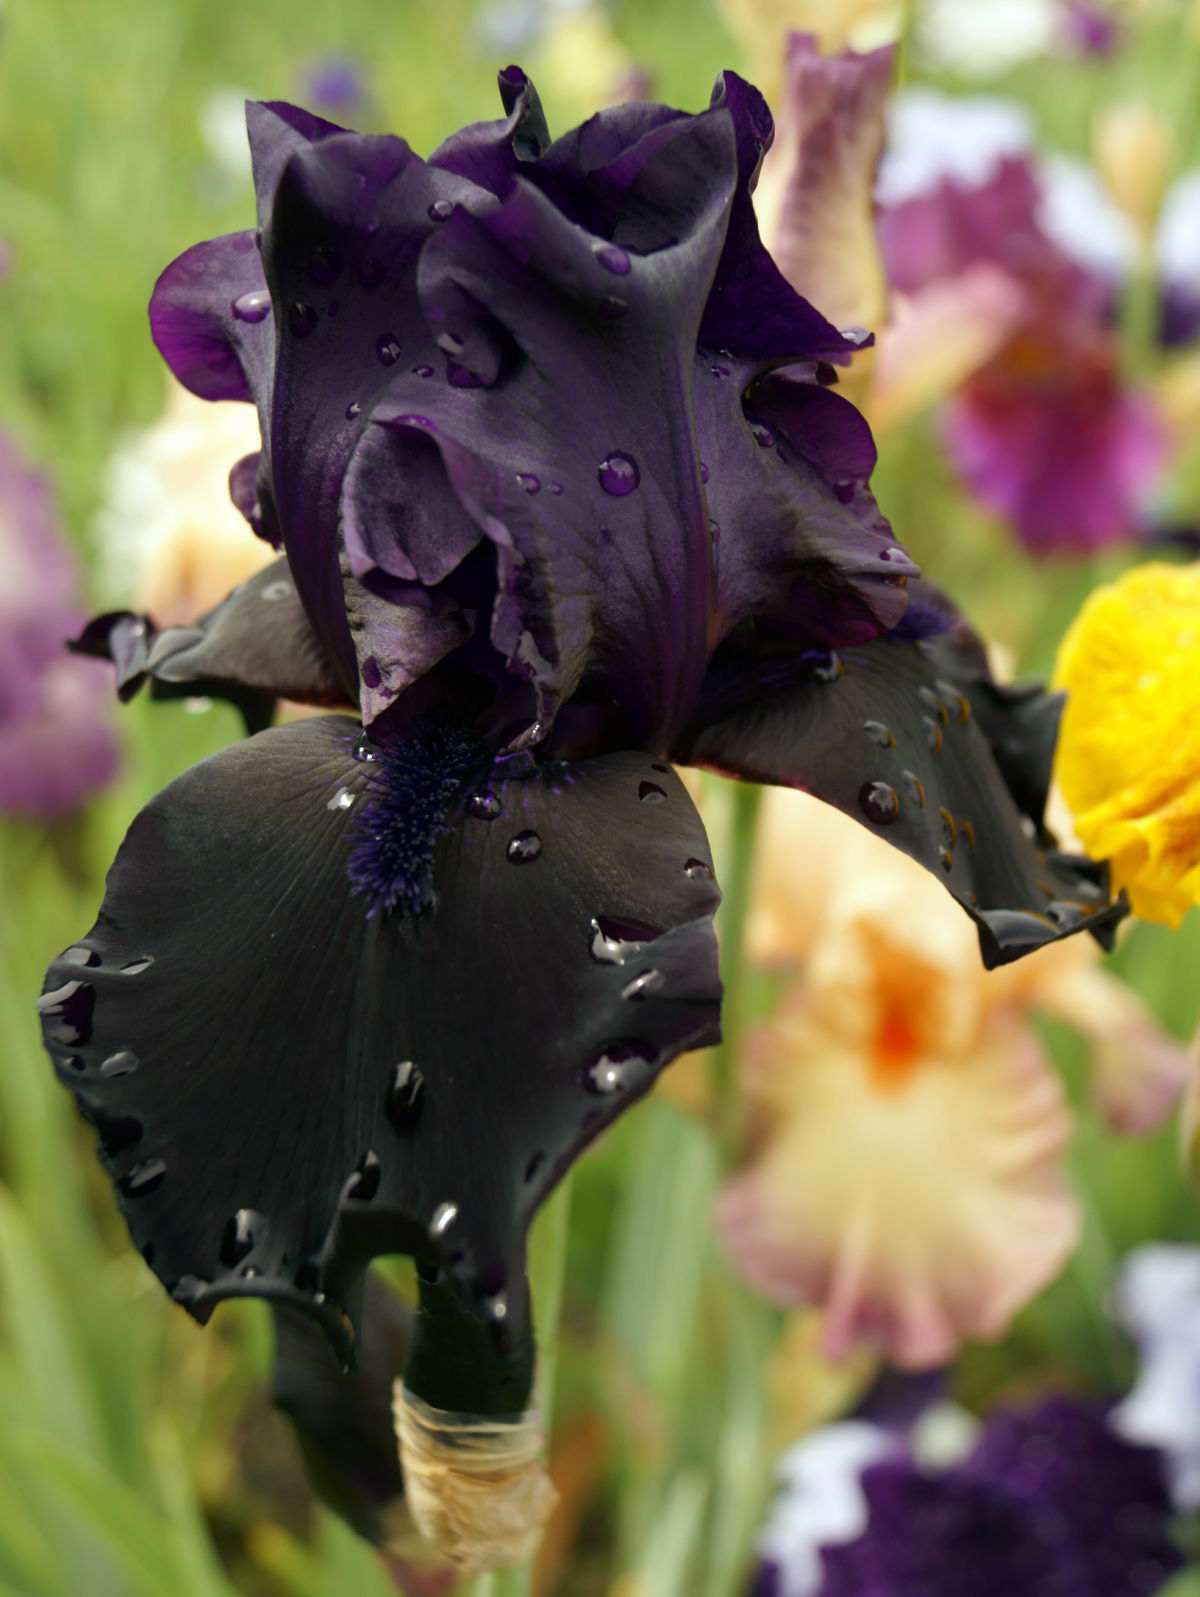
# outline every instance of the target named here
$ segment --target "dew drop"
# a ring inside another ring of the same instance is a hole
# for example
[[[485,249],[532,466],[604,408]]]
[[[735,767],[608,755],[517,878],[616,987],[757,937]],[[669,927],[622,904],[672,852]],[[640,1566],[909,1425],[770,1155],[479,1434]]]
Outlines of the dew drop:
[[[605,916],[595,916],[590,923],[589,950],[592,958],[600,963],[621,965],[642,952],[646,945],[661,935],[660,929],[638,923]]]
[[[262,289],[245,293],[233,300],[231,307],[232,313],[236,319],[251,324],[261,323],[271,313],[271,298],[268,290]]]
[[[602,318],[609,321],[618,320],[628,313],[628,302],[619,296],[610,295],[603,298],[599,305],[599,313]]]
[[[155,1191],[162,1183],[167,1173],[167,1165],[162,1158],[155,1157],[137,1163],[119,1180],[118,1185],[123,1193],[130,1197],[144,1197]]]
[[[977,840],[976,830],[972,821],[964,817],[960,817],[958,823],[960,836],[970,849],[975,849]]]
[[[603,490],[612,496],[623,497],[638,489],[640,480],[640,471],[634,458],[625,452],[614,451],[603,460],[597,470],[597,477]]]
[[[510,863],[523,864],[532,862],[540,856],[543,846],[541,836],[534,830],[525,830],[515,835],[507,846],[506,856]]]
[[[933,714],[943,727],[949,723],[949,713],[946,706],[935,691],[924,686],[918,689],[918,698]]]
[[[714,874],[710,865],[697,858],[689,858],[685,865],[685,875],[694,880],[712,880]]]
[[[942,835],[942,842],[946,848],[953,849],[957,840],[957,828],[955,820],[951,812],[944,807],[939,807],[938,815],[941,823]]]
[[[561,482],[555,481],[551,481],[548,485],[548,489],[551,494],[557,496],[563,494],[563,486]]]
[[[70,981],[42,995],[37,1000],[38,1013],[43,1017],[43,1026],[47,1039],[71,1047],[89,1042],[92,1034],[92,1025],[95,1003],[95,989],[91,984],[80,981]]]
[[[657,1051],[648,1044],[637,1040],[622,1040],[608,1045],[584,1072],[584,1085],[589,1091],[601,1095],[610,1095],[633,1085],[644,1078],[648,1067],[657,1058]]]
[[[399,425],[406,425],[434,431],[434,424],[430,417],[422,414],[412,413],[405,413],[395,417],[395,423]]]
[[[887,562],[894,561],[899,561],[907,563],[907,557],[903,550],[895,546],[890,546],[885,548],[881,551],[879,556],[880,560]]]
[[[326,808],[330,811],[347,811],[354,805],[356,795],[349,789],[342,786],[327,803]]]
[[[444,1201],[436,1207],[429,1223],[428,1230],[431,1237],[437,1239],[443,1236],[454,1223],[458,1215],[458,1205],[451,1201]]]
[[[917,774],[907,769],[902,772],[902,780],[910,797],[919,807],[923,807],[925,803],[925,786]]]
[[[360,401],[354,400],[347,405],[345,412],[346,419],[351,420],[356,418],[360,415],[362,407]]]
[[[443,198],[436,200],[430,204],[427,210],[427,214],[432,221],[440,223],[449,219],[453,212],[454,206],[452,201]]]
[[[377,763],[378,755],[368,736],[364,733],[356,743],[353,753],[355,761],[361,763]]]
[[[95,950],[81,944],[74,945],[63,952],[59,957],[60,961],[76,966],[94,968],[101,964],[101,957]]]
[[[348,1180],[343,1196],[348,1200],[366,1202],[372,1200],[378,1192],[381,1180],[381,1162],[377,1153],[370,1149],[363,1157],[354,1173]]]
[[[877,720],[866,720],[863,725],[864,732],[871,741],[881,747],[889,748],[895,746],[895,737],[885,724]]]
[[[401,353],[401,345],[394,335],[387,333],[379,336],[376,342],[376,351],[377,357],[381,364],[388,368],[393,365],[399,360]]]
[[[452,360],[448,360],[446,374],[448,383],[457,389],[474,389],[484,386],[483,380],[475,373],[465,366]]]
[[[868,781],[861,785],[858,796],[859,806],[868,819],[879,825],[891,824],[899,818],[901,811],[899,797],[890,785],[881,781]]]
[[[935,687],[945,706],[952,707],[958,722],[965,724],[970,720],[972,712],[969,700],[956,685],[944,680],[936,680]]]
[[[328,286],[335,282],[342,272],[343,262],[340,253],[331,246],[319,245],[312,250],[309,260],[308,269],[310,279],[319,286]]]
[[[314,307],[304,301],[296,301],[289,304],[287,314],[289,328],[297,338],[307,337],[314,329],[318,320],[318,314]]]
[[[657,784],[649,781],[642,781],[639,785],[638,794],[640,802],[648,804],[658,804],[666,802],[667,795],[664,789]]]
[[[269,583],[262,589],[260,597],[266,602],[276,602],[288,598],[293,591],[292,583],[286,579],[279,579]]]
[[[86,1065],[85,1061],[80,1055],[70,1055],[65,1058],[64,1065],[77,1072],[85,1071]]]
[[[939,849],[939,861],[943,870],[948,873],[952,870],[954,862],[954,850],[943,845]]]
[[[611,244],[600,247],[596,252],[596,259],[601,266],[614,275],[623,276],[628,274],[632,268],[630,258],[626,251],[617,246]]]
[[[812,677],[823,683],[831,683],[837,681],[844,673],[844,665],[839,655],[833,650],[818,649],[803,651],[800,658]]]
[[[131,1074],[139,1068],[140,1061],[137,1056],[131,1049],[125,1048],[115,1052],[102,1062],[99,1068],[100,1076],[107,1078],[116,1078]]]
[[[394,1129],[400,1132],[410,1132],[416,1124],[422,1109],[425,1083],[423,1073],[412,1060],[405,1060],[392,1067],[385,1100],[385,1111]]]
[[[726,378],[731,375],[731,368],[721,363],[712,363],[709,368],[711,375],[718,380]]]
[[[220,1262],[228,1268],[233,1268],[242,1263],[255,1247],[254,1227],[259,1217],[252,1208],[239,1208],[227,1221],[223,1230],[219,1253]]]
[[[503,802],[493,790],[485,789],[472,794],[467,802],[468,813],[474,817],[488,821],[496,819],[503,812]]]
[[[621,998],[629,1000],[641,1000],[653,993],[661,990],[665,985],[666,979],[662,971],[652,968],[640,973],[621,990]]]
[[[420,378],[425,379],[431,378],[434,374],[434,368],[430,365],[426,363],[420,363],[412,367],[412,372]]]
[[[484,1298],[483,1306],[486,1314],[494,1323],[502,1323],[507,1319],[508,1311],[508,1304],[507,1295],[501,1291]]]
[[[774,446],[777,440],[774,431],[767,424],[760,422],[752,422],[750,429],[757,444],[763,448],[770,448]]]
[[[365,657],[361,666],[361,674],[363,682],[368,689],[374,690],[379,688],[383,680],[382,671],[376,658],[374,655]]]
[[[940,722],[931,716],[923,716],[922,721],[922,728],[926,739],[927,745],[932,752],[938,752],[942,747],[944,735]]]
[[[535,475],[528,473],[516,473],[516,480],[526,493],[532,495],[536,494],[540,491],[541,485],[540,479]]]

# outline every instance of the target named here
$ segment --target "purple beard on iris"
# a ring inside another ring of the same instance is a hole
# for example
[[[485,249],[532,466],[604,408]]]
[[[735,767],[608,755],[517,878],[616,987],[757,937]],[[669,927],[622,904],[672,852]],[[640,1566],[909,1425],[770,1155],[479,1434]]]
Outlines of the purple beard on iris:
[[[985,958],[998,963],[1086,925],[1104,939],[1119,913],[1094,866],[1056,854],[1041,821],[1058,705],[1041,693],[994,684],[978,640],[896,544],[866,485],[875,454],[865,421],[828,383],[856,346],[792,291],[760,244],[750,195],[772,123],[758,92],[728,72],[699,116],[648,103],[613,107],[552,143],[533,86],[512,67],[499,78],[506,119],[464,128],[423,161],[400,138],[357,135],[282,103],[249,107],[260,229],[195,245],[163,272],[150,307],[154,337],[176,376],[199,395],[257,405],[264,448],[232,469],[233,498],[282,557],[192,626],[157,631],[147,618],[110,614],[89,625],[78,647],[114,660],[121,693],[227,694],[262,728],[279,696],[346,711],[264,730],[179,778],[136,819],[114,866],[96,927],[52,966],[41,1005],[54,1064],[94,1126],[133,1236],[168,1289],[201,1321],[226,1296],[257,1295],[321,1328],[344,1360],[373,1316],[363,1297],[366,1264],[382,1252],[416,1255],[421,1295],[403,1376],[428,1404],[481,1414],[515,1413],[527,1402],[534,1360],[523,1242],[534,1212],[576,1156],[682,1052],[718,1038],[720,993],[712,919],[718,899],[705,832],[672,761],[806,788],[884,835],[935,872],[978,924]]]

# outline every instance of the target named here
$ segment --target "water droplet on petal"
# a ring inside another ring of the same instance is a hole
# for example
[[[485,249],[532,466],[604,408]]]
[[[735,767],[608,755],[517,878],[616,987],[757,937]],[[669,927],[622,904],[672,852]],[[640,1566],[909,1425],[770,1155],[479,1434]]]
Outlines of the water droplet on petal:
[[[261,323],[271,312],[271,297],[268,290],[262,289],[245,293],[233,300],[231,307],[232,313],[236,319],[251,324]]]
[[[621,319],[628,311],[628,301],[616,295],[610,295],[602,299],[599,306],[599,314],[603,319],[611,321]]]
[[[965,724],[971,717],[971,703],[955,684],[940,679],[935,682],[935,688],[943,703],[943,708],[950,707],[960,722]]]
[[[590,921],[589,936],[589,950],[592,958],[600,963],[622,965],[642,951],[647,944],[662,935],[659,929],[636,922],[605,916],[596,916]]]
[[[694,880],[712,880],[714,875],[712,868],[706,862],[696,858],[689,858],[685,865],[685,875]]]
[[[420,363],[412,367],[412,372],[420,378],[425,379],[431,378],[434,374],[434,368],[430,365],[426,363]]]
[[[219,1253],[220,1262],[228,1268],[233,1268],[240,1264],[254,1248],[255,1242],[254,1227],[259,1217],[253,1209],[240,1208],[227,1221],[223,1232]]]
[[[501,1291],[485,1298],[483,1304],[486,1315],[495,1323],[501,1323],[506,1320],[508,1312],[508,1302],[506,1294]]]
[[[717,379],[723,379],[731,376],[731,368],[721,363],[714,363],[709,366],[710,374]]]
[[[938,813],[941,824],[942,842],[946,848],[953,849],[957,840],[957,828],[955,820],[951,812],[944,807],[939,807]]]
[[[372,655],[365,658],[361,665],[361,673],[362,681],[368,689],[374,690],[379,688],[383,680],[382,671],[376,658]]]
[[[288,598],[293,592],[292,583],[287,579],[279,579],[269,583],[262,589],[260,597],[266,602],[276,602]]]
[[[118,1185],[126,1196],[139,1198],[150,1195],[161,1185],[167,1172],[166,1162],[161,1158],[155,1157],[137,1163],[119,1180]]]
[[[621,497],[628,495],[638,488],[640,480],[640,471],[633,457],[621,451],[614,451],[603,460],[597,470],[598,480],[603,490],[612,496]]]
[[[449,1201],[444,1201],[437,1206],[429,1223],[428,1229],[431,1237],[437,1239],[444,1235],[453,1224],[458,1216],[458,1207],[456,1203]]]
[[[777,440],[774,431],[767,424],[760,422],[752,422],[750,430],[757,444],[763,448],[770,448],[774,446]]]
[[[60,961],[76,966],[93,968],[101,965],[101,957],[95,950],[81,944],[70,947],[59,956]]]
[[[289,328],[297,338],[307,337],[317,324],[318,314],[314,307],[305,302],[296,301],[289,304],[287,314]]]
[[[866,720],[863,725],[863,729],[867,736],[872,742],[881,747],[894,747],[896,740],[889,728],[883,723],[877,720]]]
[[[327,803],[326,808],[331,811],[344,811],[350,809],[354,804],[356,795],[349,789],[342,786]]]
[[[939,861],[943,870],[948,873],[952,870],[954,862],[954,850],[943,845],[939,849]]]
[[[405,1060],[392,1067],[385,1099],[385,1110],[394,1129],[400,1132],[411,1131],[420,1116],[425,1085],[423,1073],[412,1060]]]
[[[662,989],[665,985],[666,979],[662,971],[655,969],[648,969],[637,976],[621,990],[621,997],[628,1000],[640,1000]]]
[[[920,778],[910,770],[903,770],[902,779],[910,797],[919,807],[923,807],[925,802],[925,787]]]
[[[976,846],[977,839],[975,827],[971,820],[960,816],[958,823],[960,836],[966,843],[969,848],[973,850]]]
[[[899,798],[894,789],[887,783],[880,781],[868,781],[861,786],[858,796],[859,806],[868,819],[879,825],[891,824],[899,818],[901,811]]]
[[[354,1173],[347,1182],[343,1195],[348,1200],[363,1202],[371,1201],[377,1194],[381,1180],[381,1162],[377,1153],[370,1149],[360,1162]]]
[[[535,475],[528,473],[516,473],[516,480],[526,493],[532,495],[536,494],[540,491],[541,485],[540,479]]]
[[[588,1066],[584,1073],[584,1085],[589,1091],[601,1095],[610,1095],[643,1081],[647,1073],[647,1069],[657,1057],[657,1051],[648,1044],[637,1040],[622,1040],[608,1045],[595,1061]]]
[[[639,785],[638,793],[639,799],[642,803],[653,804],[659,804],[666,801],[667,795],[663,788],[657,784],[649,781],[642,781]]]
[[[932,717],[924,716],[921,722],[927,744],[931,751],[936,753],[941,749],[944,737],[943,730],[940,722]]]
[[[345,412],[346,419],[352,420],[358,417],[361,412],[362,407],[360,401],[354,400],[347,405]]]
[[[553,495],[557,496],[563,494],[563,486],[561,482],[555,481],[551,481],[548,485],[549,492]]]
[[[453,212],[454,206],[452,201],[443,198],[436,200],[429,205],[427,212],[429,218],[435,222],[441,223],[449,219]]]
[[[378,753],[365,732],[356,743],[353,753],[355,761],[361,763],[376,763],[378,759]]]
[[[928,687],[922,686],[918,691],[918,698],[933,714],[943,727],[947,725],[949,720],[949,712],[937,693]]]
[[[49,1040],[71,1047],[89,1042],[92,1034],[92,1025],[95,1003],[95,989],[91,984],[80,981],[71,981],[41,995],[37,1001],[37,1010],[42,1017],[45,1034]]]
[[[818,649],[801,652],[801,661],[816,680],[825,683],[836,682],[844,673],[844,665],[839,655],[834,650]]]
[[[137,1056],[131,1049],[125,1048],[115,1052],[103,1061],[99,1068],[100,1075],[106,1078],[122,1077],[131,1074],[139,1068],[140,1061]]]
[[[499,796],[492,790],[481,790],[471,795],[467,802],[468,813],[477,818],[490,821],[495,819],[503,812],[503,804]]]
[[[541,855],[543,844],[540,836],[535,830],[525,830],[515,835],[507,846],[506,857],[511,863],[520,864],[533,862]]]
[[[390,332],[379,336],[376,343],[376,351],[378,359],[382,365],[389,367],[395,364],[399,359],[402,351],[399,341]]]
[[[605,245],[596,250],[596,259],[601,266],[612,274],[621,276],[629,274],[631,267],[630,258],[626,251],[615,245]]]

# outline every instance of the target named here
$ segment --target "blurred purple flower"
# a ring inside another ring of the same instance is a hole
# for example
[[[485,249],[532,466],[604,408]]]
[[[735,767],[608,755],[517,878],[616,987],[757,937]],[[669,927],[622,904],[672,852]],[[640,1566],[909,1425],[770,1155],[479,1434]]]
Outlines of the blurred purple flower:
[[[1103,57],[1110,55],[1118,46],[1122,35],[1119,24],[1109,8],[1092,0],[1062,0],[1061,7],[1060,34],[1068,51],[1078,56]]]
[[[303,77],[302,98],[322,114],[361,117],[368,96],[366,76],[362,62],[352,55],[334,53],[319,56],[310,63]]]
[[[1166,461],[1167,434],[1148,396],[1123,384],[1109,318],[1111,287],[1104,277],[1070,256],[1046,230],[1042,220],[1043,189],[1029,157],[1005,153],[982,182],[966,184],[949,177],[883,211],[881,237],[890,283],[907,294],[985,264],[1003,271],[1024,300],[1012,332],[997,354],[968,379],[947,407],[944,430],[949,453],[973,493],[994,512],[1009,518],[1024,545],[1033,553],[1085,552],[1138,534],[1144,505]]]
[[[994,1415],[967,1456],[949,1468],[922,1467],[909,1446],[879,1430],[872,1448],[868,1425],[834,1427],[802,1442],[793,1452],[821,1465],[820,1502],[836,1504],[836,1511],[817,1514],[811,1467],[785,1463],[785,1489],[764,1542],[765,1559],[753,1589],[756,1597],[959,1597],[965,1590],[982,1597],[1150,1597],[1184,1561],[1168,1535],[1170,1508],[1160,1457],[1150,1448],[1131,1445],[1112,1433],[1102,1406],[1055,1397],[1033,1410]],[[850,1431],[854,1445],[831,1448],[821,1437]]]
[[[1116,1290],[1116,1315],[1137,1342],[1141,1358],[1137,1382],[1113,1414],[1113,1426],[1127,1439],[1159,1447],[1165,1452],[1172,1493],[1179,1510],[1200,1510],[1200,1247],[1157,1243],[1137,1249],[1124,1264]]]
[[[25,817],[52,821],[78,808],[91,794],[111,780],[117,767],[117,750],[109,718],[111,673],[95,661],[74,658],[66,652],[65,641],[76,633],[84,614],[78,602],[78,572],[58,524],[48,480],[27,465],[10,439],[0,434],[0,554],[5,576],[0,596],[0,810]]]

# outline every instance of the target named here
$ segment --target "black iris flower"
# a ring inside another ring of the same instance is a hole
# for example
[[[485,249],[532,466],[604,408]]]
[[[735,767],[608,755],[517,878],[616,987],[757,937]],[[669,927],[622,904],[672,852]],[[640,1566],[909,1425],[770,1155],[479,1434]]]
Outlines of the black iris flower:
[[[856,344],[790,288],[760,243],[750,196],[773,126],[760,94],[728,72],[700,115],[634,102],[605,111],[552,142],[532,84],[512,67],[499,77],[505,119],[463,128],[424,160],[398,137],[357,135],[285,103],[249,106],[259,228],[195,245],[163,272],[150,305],[154,339],[176,377],[199,396],[257,406],[263,449],[232,466],[232,496],[280,557],[193,625],[156,632],[151,618],[113,613],[91,623],[77,647],[113,659],[122,693],[223,694],[243,707],[252,736],[181,775],[137,816],[111,870],[96,926],[51,965],[40,1007],[54,1067],[93,1127],[134,1241],[171,1295],[201,1322],[229,1296],[265,1297],[352,1363],[372,1258],[413,1254],[421,1287],[404,1378],[429,1405],[483,1415],[519,1413],[531,1390],[533,1338],[523,1250],[531,1217],[575,1158],[682,1053],[718,1039],[717,891],[706,834],[674,763],[806,789],[885,837],[937,875],[978,925],[984,960],[998,964],[1085,925],[1103,937],[1118,913],[1094,867],[1056,853],[1041,819],[1057,706],[1043,695],[997,687],[969,630],[896,544],[867,487],[875,452],[865,420],[835,389]],[[325,707],[326,713],[270,726],[279,698]]]

